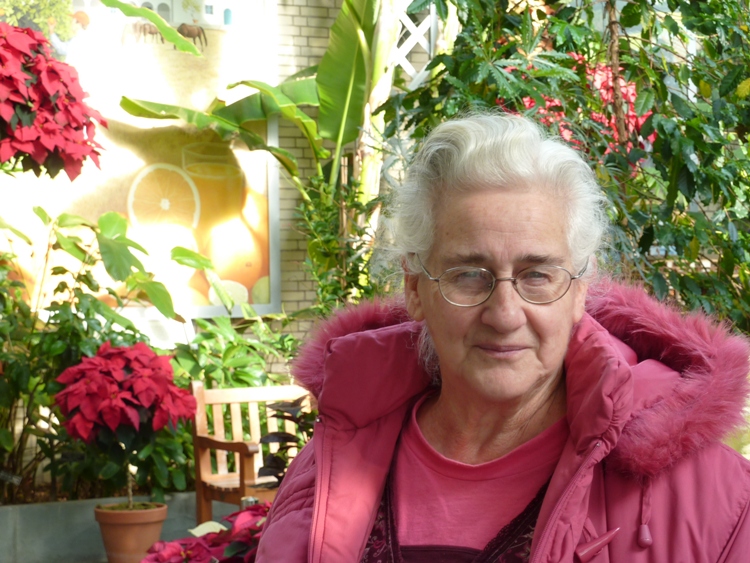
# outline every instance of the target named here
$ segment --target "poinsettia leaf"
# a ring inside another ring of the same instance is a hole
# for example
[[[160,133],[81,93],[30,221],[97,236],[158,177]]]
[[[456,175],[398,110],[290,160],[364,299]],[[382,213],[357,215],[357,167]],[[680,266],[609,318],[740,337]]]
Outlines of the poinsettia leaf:
[[[121,470],[120,466],[112,461],[108,461],[100,471],[98,476],[103,480],[107,480],[113,477]]]
[[[138,459],[142,460],[142,461],[146,459],[150,456],[154,449],[154,445],[153,443],[149,443],[137,453],[137,455]]]

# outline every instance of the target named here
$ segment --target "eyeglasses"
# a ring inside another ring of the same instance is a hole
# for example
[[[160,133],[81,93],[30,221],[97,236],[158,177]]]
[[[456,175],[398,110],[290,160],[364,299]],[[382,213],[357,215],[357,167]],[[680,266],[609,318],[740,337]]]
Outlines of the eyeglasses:
[[[487,301],[492,294],[498,282],[510,281],[521,298],[532,304],[547,304],[561,299],[568,291],[573,281],[582,277],[586,270],[588,264],[575,276],[563,267],[551,265],[538,265],[523,269],[513,277],[497,278],[486,268],[464,266],[451,268],[434,278],[426,269],[418,255],[417,256],[419,263],[426,276],[432,281],[437,282],[440,293],[447,302],[460,307],[470,307],[479,305]]]

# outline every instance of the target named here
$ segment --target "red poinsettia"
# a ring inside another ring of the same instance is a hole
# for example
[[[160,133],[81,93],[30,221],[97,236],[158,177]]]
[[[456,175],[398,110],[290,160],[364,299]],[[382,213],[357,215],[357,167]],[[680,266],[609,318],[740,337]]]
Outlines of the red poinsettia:
[[[254,563],[257,552],[257,548],[271,503],[258,503],[223,518],[231,524],[231,528],[223,531],[206,534],[202,536],[185,538],[167,542],[159,541],[149,549],[149,555],[140,563],[212,563]]]
[[[19,164],[26,170],[32,170],[39,176],[44,169],[53,178],[63,167],[71,181],[80,174],[84,160],[89,156],[98,166],[99,144],[94,141],[95,120],[106,127],[106,122],[99,114],[82,102],[86,95],[81,88],[76,69],[52,57],[47,40],[43,35],[31,29],[18,28],[0,21],[0,170],[6,162],[12,168]]]
[[[145,424],[149,424],[155,433],[170,423],[175,426],[179,419],[188,419],[194,415],[196,407],[195,399],[189,392],[174,385],[170,356],[158,356],[147,344],[141,342],[129,347],[114,347],[108,342],[100,347],[95,357],[84,357],[81,363],[65,370],[57,379],[65,388],[56,395],[55,400],[66,419],[63,424],[71,436],[92,443],[102,428],[107,427],[114,433],[120,425],[130,425],[137,431]]]

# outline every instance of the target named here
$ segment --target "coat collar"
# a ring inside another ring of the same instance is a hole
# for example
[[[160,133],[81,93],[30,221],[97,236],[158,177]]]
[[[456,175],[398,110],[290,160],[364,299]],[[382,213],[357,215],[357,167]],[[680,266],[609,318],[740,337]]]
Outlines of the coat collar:
[[[571,434],[582,445],[589,438],[603,438],[609,443],[617,445],[607,461],[616,469],[635,476],[653,476],[710,443],[718,441],[743,423],[743,408],[750,389],[748,379],[750,348],[745,338],[731,334],[727,327],[699,314],[685,315],[647,295],[643,289],[604,281],[590,289],[586,315],[574,332],[566,361],[568,373],[568,403]],[[421,325],[410,321],[401,300],[386,300],[366,303],[343,310],[317,327],[291,368],[296,380],[321,399],[321,409],[330,407],[349,424],[362,427],[427,387],[430,380],[418,365],[416,342]]]

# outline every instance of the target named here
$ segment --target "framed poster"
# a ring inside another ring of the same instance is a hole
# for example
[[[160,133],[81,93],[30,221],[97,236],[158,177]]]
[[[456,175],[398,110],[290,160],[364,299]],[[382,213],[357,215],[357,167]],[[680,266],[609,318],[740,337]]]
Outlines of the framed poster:
[[[0,193],[4,202],[0,215],[34,240],[34,247],[18,253],[30,279],[41,279],[35,273],[47,239],[31,209],[38,204],[53,218],[63,212],[74,213],[93,221],[106,211],[118,211],[129,219],[128,236],[149,251],[142,262],[170,290],[177,313],[186,318],[207,317],[227,314],[203,273],[178,265],[169,258],[172,247],[180,245],[210,257],[220,281],[237,303],[250,303],[260,315],[280,311],[278,166],[274,158],[262,151],[249,151],[241,141],[223,142],[215,132],[175,120],[144,119],[130,115],[119,106],[122,96],[205,111],[217,98],[228,104],[251,93],[248,88],[227,89],[227,85],[247,79],[277,82],[276,11],[274,2],[247,2],[243,0],[160,0],[136,3],[154,10],[196,44],[201,56],[180,52],[164,41],[150,23],[131,18],[94,0],[52,0],[44,4],[8,0],[3,6],[0,19],[39,30],[49,38],[56,56],[77,69],[83,89],[89,93],[86,103],[101,113],[108,127],[98,127],[95,139],[102,147],[99,169],[88,160],[81,175],[72,183],[62,174],[53,179],[28,173],[0,181]],[[278,144],[278,124],[271,121],[256,123],[255,131],[271,145]],[[40,294],[51,288],[35,288]],[[263,53],[251,58],[247,53]]]

